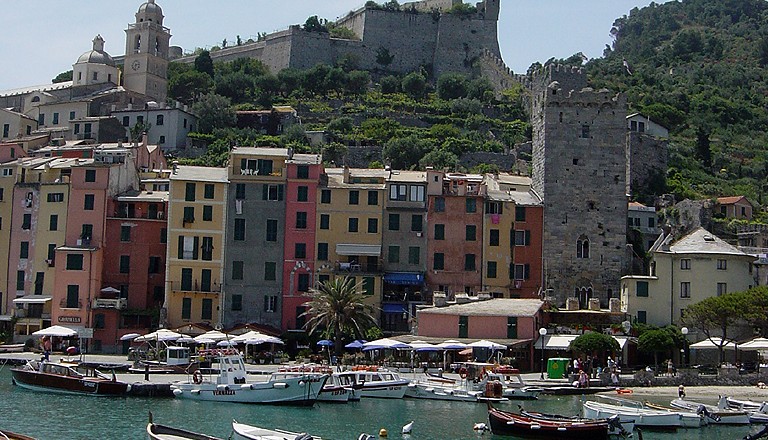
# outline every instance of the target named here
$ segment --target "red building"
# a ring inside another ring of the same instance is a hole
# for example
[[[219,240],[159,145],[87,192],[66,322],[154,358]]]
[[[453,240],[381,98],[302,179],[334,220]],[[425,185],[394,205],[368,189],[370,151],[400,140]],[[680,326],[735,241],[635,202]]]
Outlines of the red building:
[[[324,173],[320,155],[294,154],[291,159],[286,161],[287,175],[284,250],[284,259],[282,273],[283,278],[282,307],[282,330],[301,329],[304,324],[304,319],[300,317],[304,310],[303,304],[308,298],[304,295],[312,285],[316,252],[316,202],[320,177]]]
[[[168,192],[150,191],[130,191],[108,200],[105,246],[101,289],[93,305],[94,348],[106,352],[124,351],[128,348],[119,338],[126,333],[147,333],[156,326],[158,317],[154,312],[158,312],[163,303],[164,295],[166,248]]]

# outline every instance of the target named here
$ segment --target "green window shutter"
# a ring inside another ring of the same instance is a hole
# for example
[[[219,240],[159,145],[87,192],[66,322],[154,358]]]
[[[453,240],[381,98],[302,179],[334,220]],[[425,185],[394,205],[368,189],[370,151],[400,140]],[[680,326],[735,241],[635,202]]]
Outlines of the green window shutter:
[[[183,236],[179,236],[178,239],[178,259],[183,259],[184,247],[184,238]]]
[[[193,238],[193,257],[192,255],[193,260],[197,260],[198,259],[199,247],[199,236],[198,238],[197,236]]]

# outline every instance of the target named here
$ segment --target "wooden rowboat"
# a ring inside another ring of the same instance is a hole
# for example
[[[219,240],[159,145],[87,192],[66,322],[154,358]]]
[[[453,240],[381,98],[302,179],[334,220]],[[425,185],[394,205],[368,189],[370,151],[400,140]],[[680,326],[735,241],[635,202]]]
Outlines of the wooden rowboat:
[[[153,440],[222,440],[222,439],[177,428],[154,423],[151,411],[149,414],[149,422],[146,429],[148,439]]]
[[[0,430],[0,440],[36,440],[35,438],[5,430]]]
[[[586,439],[595,440],[608,438],[608,424],[607,420],[583,421],[558,421],[528,416],[498,409],[489,406],[488,412],[491,429],[494,435],[508,435],[526,438]]]

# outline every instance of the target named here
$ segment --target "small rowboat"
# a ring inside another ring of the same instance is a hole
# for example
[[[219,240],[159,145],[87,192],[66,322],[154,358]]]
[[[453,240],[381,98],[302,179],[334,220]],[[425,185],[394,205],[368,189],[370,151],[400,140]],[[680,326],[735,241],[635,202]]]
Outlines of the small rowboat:
[[[318,437],[314,437],[306,433],[299,433],[277,429],[274,430],[243,424],[233,420],[232,425],[233,430],[232,439],[235,440],[322,440]]]
[[[32,437],[27,436],[25,435],[19,434],[9,431],[4,430],[0,430],[0,440],[37,440]]]
[[[510,435],[525,438],[587,439],[608,439],[608,423],[606,419],[590,421],[558,421],[528,416],[498,409],[489,406],[489,419],[493,435]]]
[[[154,423],[151,411],[149,414],[149,422],[146,428],[147,436],[149,440],[222,440],[222,439],[177,428]]]

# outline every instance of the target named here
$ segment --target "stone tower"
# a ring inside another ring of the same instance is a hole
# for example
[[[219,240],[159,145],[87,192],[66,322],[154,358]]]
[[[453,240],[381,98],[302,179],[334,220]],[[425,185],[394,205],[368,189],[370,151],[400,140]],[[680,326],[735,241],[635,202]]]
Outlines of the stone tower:
[[[609,298],[618,297],[620,280],[624,267],[627,217],[625,137],[626,133],[626,98],[606,90],[595,91],[587,86],[583,69],[550,65],[528,78],[531,92],[533,139],[533,186],[544,201],[544,238],[543,243],[546,295],[554,296],[558,305],[562,306],[568,298],[578,298],[580,307],[588,308],[590,298],[599,298],[602,308],[608,307]]]
[[[149,0],[140,6],[135,16],[136,22],[129,25],[126,31],[126,47],[124,67],[124,87],[129,90],[146,95],[159,102],[166,101],[168,87],[167,74],[169,54],[170,30],[163,26],[163,15],[161,7],[155,3],[155,0]]]

